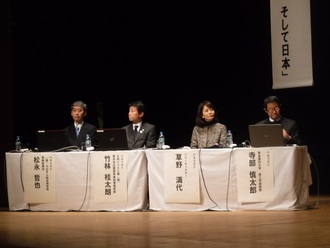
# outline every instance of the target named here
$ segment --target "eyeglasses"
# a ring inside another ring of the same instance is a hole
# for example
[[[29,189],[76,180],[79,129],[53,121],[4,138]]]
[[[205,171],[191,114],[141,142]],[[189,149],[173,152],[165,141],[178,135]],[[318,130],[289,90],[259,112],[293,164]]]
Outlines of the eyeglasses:
[[[270,108],[265,111],[272,113],[276,111],[276,112],[280,110],[280,108],[278,107],[274,107],[276,108]]]

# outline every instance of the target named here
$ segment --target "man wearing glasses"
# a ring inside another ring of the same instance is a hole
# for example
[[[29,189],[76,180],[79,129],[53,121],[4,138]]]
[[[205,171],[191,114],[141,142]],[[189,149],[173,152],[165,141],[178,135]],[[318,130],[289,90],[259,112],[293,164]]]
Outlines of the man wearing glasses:
[[[264,103],[264,110],[268,116],[269,117],[257,123],[258,124],[280,124],[282,125],[282,129],[283,137],[286,142],[286,144],[293,144],[302,145],[302,142],[298,131],[298,127],[296,121],[291,119],[286,118],[281,115],[281,103],[278,97],[274,96],[269,96],[265,98]]]

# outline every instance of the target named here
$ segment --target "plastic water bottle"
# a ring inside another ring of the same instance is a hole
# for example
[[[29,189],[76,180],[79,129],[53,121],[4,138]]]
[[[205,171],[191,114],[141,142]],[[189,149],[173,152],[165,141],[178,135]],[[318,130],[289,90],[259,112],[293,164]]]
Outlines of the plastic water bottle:
[[[227,134],[227,147],[232,147],[233,143],[233,135],[230,129],[229,131],[228,129]]]
[[[163,133],[164,132],[160,132],[158,140],[158,149],[163,149],[163,145],[165,145],[165,137]]]
[[[86,134],[86,136],[85,145],[86,149],[91,147],[92,146],[91,142],[91,138],[90,138],[89,134]]]
[[[22,151],[21,150],[21,143],[20,136],[17,136],[15,142],[15,150],[18,152]]]

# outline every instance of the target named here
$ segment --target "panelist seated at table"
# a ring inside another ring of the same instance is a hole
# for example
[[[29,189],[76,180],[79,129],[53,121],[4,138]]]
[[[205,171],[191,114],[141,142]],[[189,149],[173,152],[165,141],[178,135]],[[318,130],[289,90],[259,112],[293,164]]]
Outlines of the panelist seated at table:
[[[195,125],[192,132],[190,148],[210,148],[217,147],[222,148],[226,147],[227,129],[225,125],[219,122],[218,112],[214,104],[209,101],[204,101],[199,104],[197,111],[197,114],[195,120]]]
[[[282,128],[282,132],[284,140],[287,145],[293,144],[302,145],[302,141],[299,132],[297,123],[295,120],[287,118],[281,115],[281,109],[282,105],[280,99],[277,97],[272,95],[267,97],[264,100],[264,111],[269,116],[265,119],[256,123],[257,124],[281,124]]]
[[[84,147],[85,142],[86,138],[86,134],[89,134],[91,141],[93,147],[97,147],[96,126],[92,124],[85,121],[85,117],[87,116],[87,105],[85,102],[81,101],[75,101],[71,106],[71,115],[73,119],[73,123],[64,128],[65,134],[66,134],[67,146],[78,146],[79,148]]]
[[[126,130],[128,147],[130,149],[152,148],[156,148],[157,142],[157,137],[156,126],[145,121],[143,119],[145,115],[146,108],[145,104],[140,101],[134,101],[129,103],[129,107],[128,118],[131,123],[123,127]]]

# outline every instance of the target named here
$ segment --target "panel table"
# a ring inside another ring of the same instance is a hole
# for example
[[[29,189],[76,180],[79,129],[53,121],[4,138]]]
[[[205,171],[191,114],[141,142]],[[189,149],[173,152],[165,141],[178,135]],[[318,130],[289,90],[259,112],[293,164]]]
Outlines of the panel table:
[[[57,152],[53,153],[56,163],[55,177],[56,191],[56,201],[49,203],[30,203],[24,202],[24,185],[23,178],[25,153],[6,153],[7,184],[8,190],[9,210],[14,211],[20,210],[43,211],[131,211],[143,209],[147,206],[147,194],[148,190],[147,175],[147,162],[144,150],[133,150],[129,151],[124,151],[127,157],[127,202],[113,202],[109,203],[99,202],[95,202],[91,188],[91,167],[94,165],[89,162],[89,156],[93,154],[93,156],[104,156],[104,153],[96,151],[88,152],[79,151],[73,152]],[[43,153],[37,153],[39,156]]]
[[[211,210],[226,211],[249,210],[290,210],[305,209],[309,199],[309,187],[312,183],[311,171],[310,168],[311,160],[306,147],[301,146],[288,146],[284,147],[268,147],[273,152],[274,198],[272,201],[257,202],[239,202],[237,190],[237,167],[239,162],[240,154],[246,149],[257,152],[258,148],[210,149],[199,149],[200,163],[201,198],[200,203],[166,203],[164,197],[164,158],[170,154],[171,150],[146,150],[146,154],[148,162],[150,209],[158,211],[196,211]],[[184,153],[186,149],[177,149],[177,153]]]

